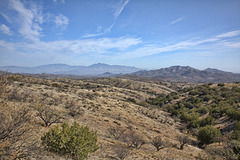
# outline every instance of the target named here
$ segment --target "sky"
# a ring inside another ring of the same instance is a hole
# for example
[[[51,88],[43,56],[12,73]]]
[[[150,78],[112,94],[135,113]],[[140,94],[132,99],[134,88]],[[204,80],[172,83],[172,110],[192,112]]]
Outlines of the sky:
[[[0,0],[0,66],[36,66],[50,64],[87,65],[98,63],[104,63],[112,65],[122,65],[133,66],[145,69],[157,69],[176,65],[189,66],[199,69],[214,68],[237,73],[240,73],[240,0],[34,0]]]

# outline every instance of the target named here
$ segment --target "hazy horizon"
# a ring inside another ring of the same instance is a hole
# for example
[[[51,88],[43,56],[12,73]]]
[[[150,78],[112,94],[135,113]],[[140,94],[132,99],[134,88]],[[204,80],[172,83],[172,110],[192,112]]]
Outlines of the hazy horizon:
[[[211,67],[205,68],[197,68],[190,66],[184,65],[186,66],[180,65],[176,65],[168,66],[160,68],[140,68],[133,66],[126,65],[116,64],[109,64],[98,62],[100,63],[96,63],[88,65],[74,65],[61,63],[47,64],[42,65],[30,66],[17,66],[13,65],[7,66],[0,66],[1,67],[38,67],[52,65],[61,65],[76,66],[76,67],[78,66],[82,66],[87,67],[93,65],[100,64],[114,66],[121,66],[132,67],[142,70],[156,70],[164,68],[173,67],[175,66],[190,67],[200,70],[211,69],[215,69],[219,70],[221,69],[215,68],[209,68]],[[233,73],[240,74],[240,72],[231,72]],[[230,72],[232,71],[220,70],[222,71],[229,72]]]
[[[104,0],[100,1],[96,0],[90,0],[86,1],[82,0],[51,0],[47,1],[41,0],[1,0],[0,7],[0,66],[22,66],[29,67],[52,64],[65,64],[73,66],[87,66],[98,63],[103,63],[111,65],[122,65],[135,67],[143,69],[157,69],[180,65],[183,66],[189,66],[198,69],[214,68],[225,71],[240,73],[240,0],[234,0],[230,1],[226,0],[192,1],[190,0],[174,1],[152,0]]]

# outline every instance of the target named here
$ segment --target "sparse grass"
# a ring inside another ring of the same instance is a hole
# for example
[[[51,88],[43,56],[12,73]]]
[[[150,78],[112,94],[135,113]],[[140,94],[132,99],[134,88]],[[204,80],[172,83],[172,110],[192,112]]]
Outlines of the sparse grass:
[[[180,123],[172,119],[169,114],[147,103],[146,100],[155,98],[160,95],[166,96],[172,91],[171,96],[166,97],[167,102],[171,101],[175,101],[179,98],[181,94],[176,94],[174,88],[183,88],[186,84],[171,84],[167,82],[153,82],[115,78],[84,79],[78,80],[62,78],[50,79],[45,79],[27,76],[17,75],[12,75],[0,76],[0,104],[6,111],[9,106],[14,106],[17,110],[22,111],[24,107],[31,109],[31,114],[38,116],[33,116],[29,122],[31,129],[28,133],[28,137],[34,137],[38,142],[42,136],[49,130],[57,125],[51,122],[67,122],[71,124],[75,121],[82,125],[86,125],[98,132],[98,139],[102,146],[107,149],[101,152],[100,150],[89,156],[89,159],[101,159],[100,157],[104,155],[108,155],[122,159],[153,159],[153,157],[178,158],[186,158],[193,159],[200,153],[205,151],[195,147],[183,147],[182,151],[175,147],[168,147],[169,152],[164,148],[157,152],[151,143],[154,137],[161,136],[165,142],[175,146],[179,144],[177,137],[180,134],[178,128]],[[26,154],[28,158],[43,159],[59,159],[59,155],[54,155],[44,150],[40,144],[28,149],[38,148],[31,154]],[[46,111],[37,109],[37,104],[46,109]],[[33,144],[34,140],[29,140],[30,144]],[[59,113],[61,120],[59,118],[55,113]],[[70,158],[62,156],[63,160]],[[53,116],[47,116],[50,112]],[[113,148],[121,148],[117,151]]]

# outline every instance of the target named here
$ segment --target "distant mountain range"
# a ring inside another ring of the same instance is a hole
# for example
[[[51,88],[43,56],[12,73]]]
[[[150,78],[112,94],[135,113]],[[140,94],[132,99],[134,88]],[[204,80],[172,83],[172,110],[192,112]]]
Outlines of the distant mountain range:
[[[204,70],[200,70],[187,66],[171,66],[173,67],[164,68],[156,70],[144,71],[139,71],[132,74],[137,76],[144,77],[145,77],[157,79],[165,79],[175,81],[196,82],[200,83],[213,82],[235,82],[240,81],[240,74],[235,74],[230,72],[226,72],[216,69],[208,68]]]
[[[142,70],[138,68],[127,66],[115,65],[111,65],[101,63],[95,64],[88,66],[72,66],[64,64],[52,64],[34,67],[28,67],[8,66],[0,67],[0,70],[15,73],[39,74],[45,73],[46,74],[50,74],[66,76],[70,75],[83,76],[107,77],[117,76],[125,74],[124,76],[125,78],[134,76],[155,79],[168,80],[178,82],[178,81],[185,82],[195,82],[199,83],[214,82],[240,82],[240,74],[235,74],[230,72],[226,72],[216,69],[208,68],[204,70],[200,70],[187,66],[175,66],[154,70]]]
[[[140,69],[133,67],[117,65],[111,65],[100,63],[96,64],[95,64],[88,66],[72,66],[64,64],[53,64],[45,65],[34,67],[26,67],[12,66],[8,66],[0,67],[0,70],[5,71],[7,71],[13,73],[19,73],[38,74],[44,73],[49,74],[66,74],[71,75],[90,76],[95,76],[99,75],[108,76],[118,74],[127,74],[139,71]]]

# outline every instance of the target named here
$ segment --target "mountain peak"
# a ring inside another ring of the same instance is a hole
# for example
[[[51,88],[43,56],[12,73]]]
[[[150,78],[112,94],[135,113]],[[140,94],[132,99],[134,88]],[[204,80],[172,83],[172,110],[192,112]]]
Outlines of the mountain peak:
[[[112,66],[104,63],[95,63],[97,64],[93,64],[88,67],[107,67]]]
[[[221,71],[217,69],[211,69],[209,68],[204,70],[200,70],[193,68],[189,66],[171,66],[171,67],[148,71],[141,71],[134,73],[135,75],[145,77],[171,80],[178,81],[197,82],[205,83],[206,82],[235,82],[240,80],[240,74],[235,74],[228,72]]]

